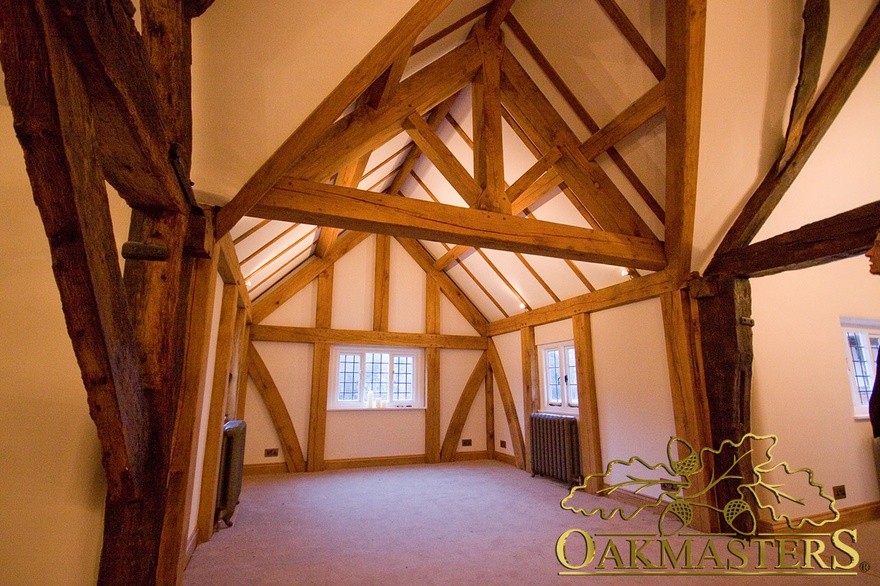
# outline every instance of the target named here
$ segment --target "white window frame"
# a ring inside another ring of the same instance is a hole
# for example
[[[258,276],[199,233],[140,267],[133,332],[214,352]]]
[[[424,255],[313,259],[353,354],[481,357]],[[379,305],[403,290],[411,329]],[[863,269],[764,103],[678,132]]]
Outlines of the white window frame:
[[[868,400],[860,393],[856,376],[856,372],[848,337],[850,333],[859,337],[867,354],[867,359],[868,388],[873,389],[877,357],[876,352],[869,341],[873,338],[880,338],[880,320],[875,320],[851,318],[842,318],[840,320],[849,381],[855,419],[868,419]],[[867,396],[870,397],[870,390]]]
[[[541,411],[569,414],[578,414],[577,376],[576,363],[574,356],[575,349],[573,340],[566,340],[557,342],[545,344],[538,346],[541,388]],[[558,351],[560,359],[560,374],[559,378],[561,401],[557,403],[550,400],[550,381],[551,375],[549,371],[548,354],[553,351]],[[571,381],[572,375],[575,380]]]
[[[384,410],[425,409],[425,384],[424,349],[409,347],[334,345],[331,350],[327,409],[336,411],[347,410]],[[389,366],[388,399],[380,402],[365,391],[365,378],[363,374],[366,353],[380,353],[389,354]],[[358,398],[354,400],[339,400],[340,355],[356,354],[360,355],[360,375],[358,379]],[[413,395],[412,400],[398,401],[393,400],[394,374],[394,356],[412,356],[413,366],[412,373]]]

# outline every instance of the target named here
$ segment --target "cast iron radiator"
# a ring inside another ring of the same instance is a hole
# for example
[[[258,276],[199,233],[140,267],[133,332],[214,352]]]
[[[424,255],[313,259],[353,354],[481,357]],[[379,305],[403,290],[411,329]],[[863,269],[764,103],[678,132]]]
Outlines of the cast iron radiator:
[[[532,476],[539,475],[556,479],[573,485],[579,483],[582,478],[577,417],[547,413],[532,413],[530,420],[530,429]]]
[[[218,483],[216,513],[215,518],[217,522],[222,519],[227,526],[232,526],[232,517],[239,500],[241,488],[246,428],[244,420],[231,420],[224,425],[219,478]]]

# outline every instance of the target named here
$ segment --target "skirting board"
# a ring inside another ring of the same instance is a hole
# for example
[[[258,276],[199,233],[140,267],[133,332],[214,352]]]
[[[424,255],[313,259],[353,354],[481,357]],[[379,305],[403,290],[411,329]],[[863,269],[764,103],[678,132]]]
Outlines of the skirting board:
[[[452,461],[467,461],[488,459],[488,452],[484,450],[482,451],[472,451],[458,452],[453,455]]]
[[[512,465],[513,466],[517,466],[515,456],[507,454],[497,451],[495,451],[494,455],[494,459],[506,464]]]
[[[806,533],[827,532],[836,528],[848,527],[880,518],[880,500],[868,503],[839,509],[840,516],[839,521],[816,527],[807,523],[796,531]],[[783,533],[791,531],[785,521],[771,522],[763,520],[757,520],[757,531],[762,534]],[[823,521],[833,517],[833,513],[828,512],[810,517],[813,521]],[[804,518],[792,519],[795,524]]]
[[[361,458],[345,459],[325,460],[324,464],[325,469],[330,470],[353,468],[382,466],[408,465],[425,463],[427,458],[423,455],[396,456]]]
[[[285,462],[272,462],[274,463],[258,464],[247,464],[243,466],[243,476],[248,476],[266,474],[272,474],[287,473],[288,471],[287,466]]]

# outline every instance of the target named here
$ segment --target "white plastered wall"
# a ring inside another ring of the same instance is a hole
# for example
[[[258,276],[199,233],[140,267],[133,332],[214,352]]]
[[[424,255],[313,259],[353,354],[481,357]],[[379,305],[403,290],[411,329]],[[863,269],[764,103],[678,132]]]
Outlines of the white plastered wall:
[[[765,277],[751,279],[753,316],[755,320],[752,401],[753,431],[760,434],[775,434],[780,439],[774,454],[795,468],[806,467],[814,470],[816,482],[824,485],[828,493],[833,485],[846,485],[847,498],[837,503],[840,508],[875,502],[880,498],[872,453],[872,436],[869,421],[854,419],[840,319],[844,316],[880,320],[880,277],[869,274],[866,258],[854,258],[822,266]],[[796,517],[820,512],[827,507],[827,503],[811,501],[809,507],[785,507],[783,511]]]
[[[652,299],[591,314],[591,321],[603,466],[615,459],[628,460],[634,456],[639,456],[651,465],[667,462],[666,447],[670,437],[675,436],[675,427],[662,316],[659,299]],[[624,481],[625,468],[614,467],[609,482]],[[648,489],[642,492],[653,496],[660,493]],[[639,474],[646,473],[640,468]]]

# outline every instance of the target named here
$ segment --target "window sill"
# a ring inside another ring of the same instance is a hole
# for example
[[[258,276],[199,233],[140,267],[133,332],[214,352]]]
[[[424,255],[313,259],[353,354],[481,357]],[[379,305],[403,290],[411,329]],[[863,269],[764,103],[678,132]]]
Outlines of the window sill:
[[[420,406],[414,406],[410,407],[328,407],[327,412],[387,412],[422,411],[426,410],[426,407]]]
[[[539,413],[545,413],[561,415],[567,415],[577,417],[579,416],[579,410],[576,408],[572,408],[568,409],[560,408],[549,407],[543,406],[539,411]]]

